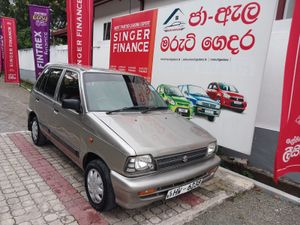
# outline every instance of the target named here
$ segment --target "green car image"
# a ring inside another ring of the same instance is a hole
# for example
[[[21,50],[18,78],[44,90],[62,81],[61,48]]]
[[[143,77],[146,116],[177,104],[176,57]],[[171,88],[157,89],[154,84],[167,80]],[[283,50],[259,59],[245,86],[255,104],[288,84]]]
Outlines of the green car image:
[[[190,119],[192,116],[193,110],[193,106],[190,101],[186,99],[178,87],[164,84],[162,84],[157,87],[157,90],[161,97],[165,100],[168,105],[168,108],[174,112],[175,112],[185,117]]]

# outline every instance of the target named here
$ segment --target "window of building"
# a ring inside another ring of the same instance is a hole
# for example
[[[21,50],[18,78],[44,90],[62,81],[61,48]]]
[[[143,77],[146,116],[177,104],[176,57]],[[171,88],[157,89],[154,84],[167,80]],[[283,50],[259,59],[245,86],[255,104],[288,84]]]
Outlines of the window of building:
[[[278,3],[276,18],[276,20],[288,19],[292,18],[295,4],[295,0],[279,0]]]
[[[111,22],[106,22],[108,23],[104,23],[103,38],[103,40],[110,40],[111,26]]]

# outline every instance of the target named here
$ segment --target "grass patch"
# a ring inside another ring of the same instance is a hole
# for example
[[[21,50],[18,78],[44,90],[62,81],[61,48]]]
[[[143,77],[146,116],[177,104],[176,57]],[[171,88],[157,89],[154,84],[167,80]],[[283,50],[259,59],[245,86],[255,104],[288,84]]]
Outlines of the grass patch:
[[[33,84],[27,81],[21,80],[21,82],[20,86],[24,88],[29,91],[31,91],[33,86]]]

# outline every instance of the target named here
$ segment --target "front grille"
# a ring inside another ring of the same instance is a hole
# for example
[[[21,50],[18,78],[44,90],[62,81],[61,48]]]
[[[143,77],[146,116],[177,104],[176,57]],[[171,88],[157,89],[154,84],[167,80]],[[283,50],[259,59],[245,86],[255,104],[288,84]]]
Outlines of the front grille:
[[[175,167],[179,167],[198,161],[202,160],[206,155],[207,151],[207,147],[199,149],[192,151],[183,153],[156,158],[156,162],[157,168],[158,170],[163,169],[171,168]]]
[[[216,107],[216,105],[215,104],[203,103],[203,106],[209,108],[215,109]]]
[[[230,97],[230,99],[236,101],[243,102],[245,100],[242,98],[234,97]]]
[[[233,102],[232,101],[231,106],[239,108],[243,108],[243,104],[236,104]]]

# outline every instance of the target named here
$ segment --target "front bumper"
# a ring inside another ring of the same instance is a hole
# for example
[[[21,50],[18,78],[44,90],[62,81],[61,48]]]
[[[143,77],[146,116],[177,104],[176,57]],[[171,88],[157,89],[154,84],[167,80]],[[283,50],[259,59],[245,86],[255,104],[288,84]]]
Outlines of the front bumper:
[[[245,110],[247,106],[247,102],[243,101],[245,102],[239,102],[228,99],[225,99],[222,104],[225,107],[232,109],[241,110]]]
[[[220,163],[220,159],[217,155],[207,160],[199,163],[160,173],[153,174],[135,178],[129,178],[122,175],[114,171],[111,171],[111,178],[116,198],[116,202],[123,208],[131,209],[141,207],[149,204],[155,201],[165,199],[168,190],[172,189],[190,182],[195,179],[202,178],[204,182],[212,178],[214,174],[214,170],[213,169],[218,167]],[[141,197],[138,194],[138,193],[154,187],[157,191],[149,195]]]
[[[203,115],[210,116],[218,117],[220,114],[220,109],[212,108],[208,108],[198,105],[196,106],[195,107],[195,113],[199,115],[199,114]]]

